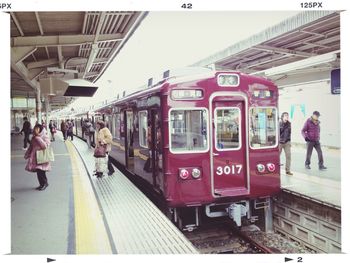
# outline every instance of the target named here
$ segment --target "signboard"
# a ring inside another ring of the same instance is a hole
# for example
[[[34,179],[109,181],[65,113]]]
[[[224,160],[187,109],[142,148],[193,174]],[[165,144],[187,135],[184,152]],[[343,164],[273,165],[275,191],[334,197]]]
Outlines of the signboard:
[[[334,94],[340,94],[341,92],[340,75],[340,69],[335,69],[331,71],[331,93]]]

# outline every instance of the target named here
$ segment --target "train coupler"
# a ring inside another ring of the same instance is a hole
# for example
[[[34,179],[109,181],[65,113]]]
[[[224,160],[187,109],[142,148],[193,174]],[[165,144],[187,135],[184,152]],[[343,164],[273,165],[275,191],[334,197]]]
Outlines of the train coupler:
[[[248,216],[249,212],[249,206],[247,206],[243,204],[237,203],[232,203],[227,209],[228,214],[231,219],[235,222],[238,227],[240,227],[242,224],[242,217]]]

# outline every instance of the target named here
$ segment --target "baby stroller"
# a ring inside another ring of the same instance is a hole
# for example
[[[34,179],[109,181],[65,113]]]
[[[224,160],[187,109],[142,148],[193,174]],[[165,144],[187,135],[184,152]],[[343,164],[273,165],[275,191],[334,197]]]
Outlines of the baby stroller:
[[[108,161],[108,157],[106,153],[106,145],[102,145],[98,144],[95,148],[94,154],[95,160],[95,169],[94,174],[97,178],[101,178],[106,171],[107,173],[108,167],[107,163]]]

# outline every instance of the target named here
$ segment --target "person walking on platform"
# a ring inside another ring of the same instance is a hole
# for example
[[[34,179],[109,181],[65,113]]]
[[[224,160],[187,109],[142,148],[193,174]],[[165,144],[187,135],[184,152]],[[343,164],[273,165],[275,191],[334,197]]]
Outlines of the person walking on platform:
[[[73,121],[69,120],[67,120],[67,136],[71,137],[71,141],[73,141],[73,131],[74,125]]]
[[[294,174],[290,171],[291,161],[291,124],[289,120],[289,115],[287,112],[283,112],[281,116],[280,129],[279,154],[280,153],[281,154],[283,149],[285,153],[286,162],[286,166],[285,167],[287,176],[288,175],[292,175]]]
[[[91,148],[92,138],[94,136],[95,130],[92,124],[89,119],[85,119],[84,121],[83,128],[84,136],[88,137],[87,138],[87,142],[89,150]]]
[[[51,170],[51,166],[50,162],[39,164],[37,162],[37,151],[46,149],[50,144],[50,140],[43,127],[40,123],[34,126],[33,132],[33,136],[29,147],[24,156],[25,159],[28,160],[25,169],[30,172],[36,172],[39,183],[39,186],[35,189],[41,191],[46,189],[48,186],[48,181],[46,176],[46,172]]]
[[[115,171],[112,165],[111,160],[109,156],[109,152],[111,151],[112,135],[109,129],[106,127],[104,122],[102,121],[98,121],[97,124],[98,132],[97,139],[97,143],[99,143],[101,145],[106,145],[106,152],[108,160],[108,164],[107,162],[108,168],[108,174],[109,176],[113,174]]]
[[[319,163],[318,163],[320,171],[321,170],[325,170],[328,168],[324,166],[324,163],[322,151],[320,141],[320,122],[319,120],[320,114],[318,111],[314,111],[312,116],[308,119],[306,121],[301,132],[307,144],[307,151],[305,164],[305,168],[307,169],[311,169],[310,165],[311,161],[310,162],[313,149],[314,148],[316,149],[318,156]]]
[[[61,131],[62,132],[64,141],[67,139],[67,125],[64,120],[62,120],[60,125]]]
[[[53,121],[51,120],[50,119],[49,128],[51,136],[51,141],[55,141],[55,137],[56,129],[57,128]]]
[[[31,123],[29,122],[27,117],[24,117],[23,120],[24,121],[23,126],[20,132],[21,136],[24,132],[24,143],[23,150],[27,150],[27,144],[30,143],[29,137],[31,133],[32,129],[31,131]]]

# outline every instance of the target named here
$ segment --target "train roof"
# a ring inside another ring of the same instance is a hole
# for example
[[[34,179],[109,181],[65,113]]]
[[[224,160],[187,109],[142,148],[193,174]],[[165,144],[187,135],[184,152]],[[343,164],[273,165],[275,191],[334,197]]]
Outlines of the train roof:
[[[246,77],[260,82],[264,82],[267,84],[272,84],[273,82],[266,78],[260,76],[250,75],[238,71],[220,70],[215,70],[208,68],[201,68],[190,67],[169,71],[165,71],[162,77],[156,79],[156,83],[152,85],[144,85],[138,90],[127,95],[127,96],[110,101],[109,103],[101,106],[92,111],[99,111],[109,107],[117,103],[122,103],[130,99],[139,97],[147,94],[156,92],[160,91],[162,87],[166,84],[172,85],[181,83],[186,82],[190,82],[201,79],[209,79],[214,77],[218,73],[234,73],[238,74],[242,77]],[[150,78],[149,82],[153,83],[155,78]]]

